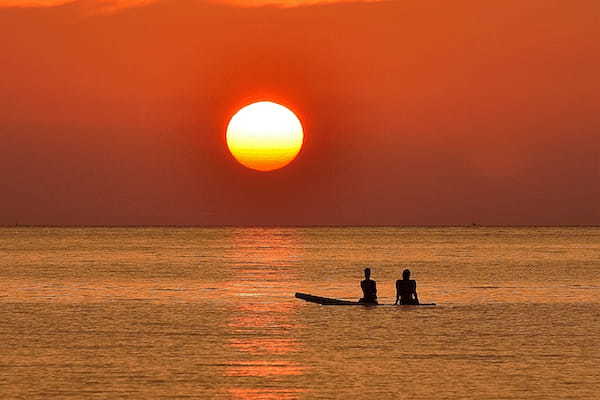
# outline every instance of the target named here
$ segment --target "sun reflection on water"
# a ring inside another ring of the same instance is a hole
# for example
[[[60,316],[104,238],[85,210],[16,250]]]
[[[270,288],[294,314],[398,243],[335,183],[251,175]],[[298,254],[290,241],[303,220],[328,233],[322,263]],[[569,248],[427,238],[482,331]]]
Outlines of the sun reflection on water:
[[[297,386],[294,379],[302,376],[308,368],[292,356],[302,351],[303,344],[296,337],[294,331],[301,328],[295,316],[301,304],[291,301],[281,302],[281,297],[288,297],[289,283],[297,278],[296,264],[301,254],[297,238],[281,230],[271,229],[257,229],[234,232],[231,237],[231,250],[226,254],[231,264],[232,280],[225,284],[233,302],[233,311],[227,326],[231,337],[226,342],[235,358],[228,362],[223,375],[240,384],[228,389],[229,395],[236,399],[289,399],[296,398],[306,390]],[[251,388],[247,384],[249,378],[253,378]]]
[[[288,400],[297,399],[305,391],[301,390],[268,389],[241,389],[237,388],[235,389],[229,389],[229,393],[233,399],[246,400]]]

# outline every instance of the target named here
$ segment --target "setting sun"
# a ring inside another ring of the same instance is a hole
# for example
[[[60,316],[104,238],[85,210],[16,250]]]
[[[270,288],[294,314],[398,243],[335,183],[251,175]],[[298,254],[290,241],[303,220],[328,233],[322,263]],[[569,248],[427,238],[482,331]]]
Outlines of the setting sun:
[[[301,123],[294,113],[285,107],[275,103],[265,101],[248,105],[237,112],[231,119],[228,125],[226,134],[228,147],[235,159],[243,165],[249,168],[260,171],[270,171],[282,168],[294,160],[303,145],[303,131]]]

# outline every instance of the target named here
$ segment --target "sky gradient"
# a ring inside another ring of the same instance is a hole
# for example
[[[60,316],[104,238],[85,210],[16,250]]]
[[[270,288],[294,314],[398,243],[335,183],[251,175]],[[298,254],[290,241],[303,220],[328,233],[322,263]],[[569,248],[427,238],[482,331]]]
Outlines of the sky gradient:
[[[0,147],[0,224],[101,225],[183,224],[188,225],[438,225],[478,223],[500,225],[600,225],[600,2],[593,0],[541,0],[334,2],[307,3],[169,0],[145,1],[0,1]],[[297,159],[284,169],[267,173],[246,169],[231,157],[224,142],[227,120],[242,106],[261,100],[275,101],[292,109],[304,123],[305,145]]]

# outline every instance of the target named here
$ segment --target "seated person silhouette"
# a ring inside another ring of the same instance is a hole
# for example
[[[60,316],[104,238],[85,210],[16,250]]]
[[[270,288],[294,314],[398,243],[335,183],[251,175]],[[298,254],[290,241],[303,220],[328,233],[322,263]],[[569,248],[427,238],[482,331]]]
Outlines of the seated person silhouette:
[[[363,298],[359,299],[359,303],[370,304],[378,304],[377,299],[377,294],[376,281],[370,279],[371,272],[371,268],[365,268],[364,273],[365,279],[361,281],[360,285],[363,292]]]
[[[396,300],[395,304],[408,305],[418,305],[419,302],[416,290],[416,284],[415,280],[410,280],[410,270],[406,268],[403,272],[403,280],[396,280]]]

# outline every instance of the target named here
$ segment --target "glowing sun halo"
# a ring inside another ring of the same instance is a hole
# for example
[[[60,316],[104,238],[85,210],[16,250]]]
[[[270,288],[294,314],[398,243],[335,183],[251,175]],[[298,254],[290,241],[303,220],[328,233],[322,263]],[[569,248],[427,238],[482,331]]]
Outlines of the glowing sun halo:
[[[260,171],[272,171],[288,165],[298,155],[303,143],[303,131],[301,123],[294,113],[285,107],[275,103],[265,101],[251,104],[240,109],[231,119],[228,125],[226,135],[228,148],[237,161],[249,168]]]

